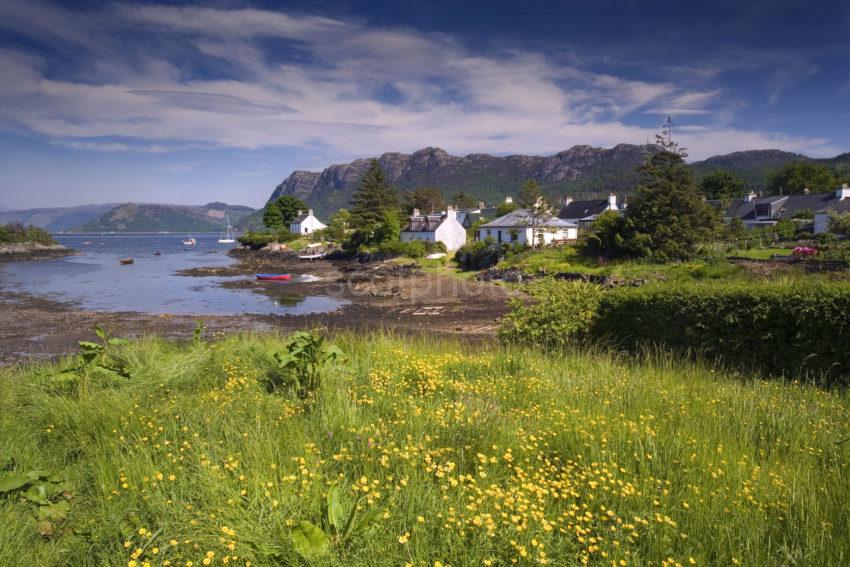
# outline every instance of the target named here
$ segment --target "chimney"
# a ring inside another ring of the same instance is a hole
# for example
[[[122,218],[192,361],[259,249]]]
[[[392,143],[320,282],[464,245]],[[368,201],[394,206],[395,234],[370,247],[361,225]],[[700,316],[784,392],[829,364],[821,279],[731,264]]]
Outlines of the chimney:
[[[609,194],[608,201],[608,206],[609,210],[618,210],[617,203],[617,199],[616,195],[613,192]]]
[[[753,201],[756,197],[756,193],[753,191],[748,192],[744,197],[744,202],[749,202]]]
[[[479,201],[478,204],[478,209],[481,209],[485,208],[485,203],[483,201]]]
[[[420,216],[420,211],[418,208],[414,208],[413,211],[412,216]]]
[[[505,203],[509,204],[514,202],[511,196],[507,196],[505,199]]]
[[[447,207],[446,212],[446,218],[449,219],[455,219],[456,217],[456,212],[453,206],[452,207],[451,205]]]
[[[836,190],[836,199],[842,200],[846,198],[850,198],[850,185],[847,183],[843,183],[841,187]]]
[[[299,217],[302,215],[302,211],[299,209],[296,216]]]
[[[313,216],[313,209],[309,209],[308,212],[308,216]]]
[[[572,197],[568,195],[564,195],[563,199],[562,200],[563,206],[567,206],[573,201]]]

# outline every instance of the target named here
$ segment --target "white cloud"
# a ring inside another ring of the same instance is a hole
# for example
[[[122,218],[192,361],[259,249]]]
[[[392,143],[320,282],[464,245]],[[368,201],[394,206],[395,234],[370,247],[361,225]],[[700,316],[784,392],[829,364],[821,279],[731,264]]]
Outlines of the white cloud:
[[[177,147],[252,148],[275,146],[313,148],[330,158],[345,159],[391,151],[411,151],[431,144],[455,153],[554,153],[575,144],[611,146],[621,142],[642,143],[654,139],[655,129],[626,124],[631,112],[669,113],[694,119],[713,116],[720,90],[684,88],[668,82],[655,83],[596,73],[555,61],[543,54],[516,48],[484,54],[472,51],[451,37],[405,29],[376,29],[357,23],[253,9],[224,10],[214,8],[116,5],[111,23],[96,38],[97,49],[85,53],[98,72],[98,82],[60,78],[46,73],[40,60],[11,50],[0,51],[0,74],[15,79],[0,86],[0,119],[54,139],[57,144],[88,150],[166,152]],[[700,123],[700,131],[682,132],[682,143],[689,147],[692,158],[756,147],[776,147],[815,154],[834,151],[825,141],[740,130]],[[20,10],[15,25],[45,41],[76,41],[83,45],[93,44],[90,16],[39,4],[39,10]],[[133,42],[139,30],[163,38],[162,46]],[[286,42],[279,52],[267,51],[260,40],[271,37]],[[192,66],[200,60],[207,70],[221,66],[222,73],[193,73]],[[383,100],[376,94],[390,89],[399,94],[396,100]],[[50,24],[26,28],[27,18],[37,17]],[[85,32],[68,31],[82,21]]]

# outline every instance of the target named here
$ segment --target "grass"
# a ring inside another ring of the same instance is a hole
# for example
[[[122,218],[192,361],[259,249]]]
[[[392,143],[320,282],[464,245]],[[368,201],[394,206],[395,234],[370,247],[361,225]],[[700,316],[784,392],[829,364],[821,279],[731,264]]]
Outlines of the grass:
[[[755,259],[761,259],[765,260],[769,259],[774,255],[781,255],[788,256],[792,254],[792,249],[788,248],[770,248],[762,249],[755,248],[747,250],[736,250],[729,255]]]
[[[374,509],[378,519],[371,531],[335,544],[314,565],[394,566],[539,565],[847,565],[850,561],[850,445],[848,393],[823,391],[802,384],[745,380],[698,365],[681,365],[661,356],[643,363],[627,363],[600,351],[559,356],[428,339],[341,335],[333,338],[347,358],[325,375],[317,394],[307,400],[265,391],[266,353],[282,344],[276,335],[245,335],[190,347],[150,338],[119,347],[132,377],[111,379],[93,372],[71,387],[56,382],[57,366],[45,365],[0,370],[0,455],[14,459],[13,470],[41,469],[64,477],[70,508],[65,519],[53,519],[48,535],[36,518],[38,507],[13,495],[0,496],[0,565],[304,565],[290,535],[304,519],[321,526],[330,485],[338,485],[345,509],[359,502],[361,516]]]
[[[557,248],[547,248],[534,250],[528,249],[508,257],[498,264],[498,268],[515,268],[531,274],[544,270],[548,272],[573,272],[591,275],[612,276],[626,279],[649,278],[655,279],[659,277],[675,281],[686,281],[712,279],[734,279],[746,276],[744,270],[722,259],[710,262],[698,261],[663,264],[656,264],[632,261],[616,261],[604,264],[598,264],[591,259],[581,256],[574,247],[566,246]]]

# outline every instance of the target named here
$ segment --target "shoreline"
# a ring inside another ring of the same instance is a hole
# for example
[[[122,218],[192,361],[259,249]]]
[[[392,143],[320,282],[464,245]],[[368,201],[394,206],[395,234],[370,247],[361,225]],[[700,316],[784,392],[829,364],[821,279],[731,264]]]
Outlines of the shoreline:
[[[41,260],[48,259],[52,259],[79,254],[79,252],[59,244],[47,245],[35,243],[16,243],[0,245],[0,262]]]
[[[225,268],[202,267],[176,272],[186,277],[202,277],[219,275],[246,276],[238,286],[274,296],[281,291],[301,295],[327,295],[347,300],[347,304],[331,312],[295,315],[287,314],[192,315],[180,314],[154,314],[126,311],[91,311],[82,309],[73,303],[0,289],[0,366],[38,360],[48,360],[77,351],[77,341],[94,339],[93,326],[99,323],[113,335],[127,338],[154,335],[173,340],[190,340],[197,322],[203,321],[208,334],[259,331],[288,332],[301,329],[324,328],[334,331],[385,331],[402,334],[449,335],[477,342],[494,338],[498,318],[507,313],[510,290],[491,283],[459,280],[418,270],[413,262],[404,267],[392,262],[361,264],[355,261],[301,261],[266,253],[239,254],[236,264]],[[260,282],[253,279],[255,272],[285,272],[316,277],[292,283]]]

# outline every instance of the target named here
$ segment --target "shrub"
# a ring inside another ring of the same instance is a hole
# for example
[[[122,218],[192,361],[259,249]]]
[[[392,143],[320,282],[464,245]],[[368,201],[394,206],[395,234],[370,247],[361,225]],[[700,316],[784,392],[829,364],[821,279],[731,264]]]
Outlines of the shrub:
[[[511,312],[502,319],[502,324],[498,336],[505,343],[527,344],[549,348],[562,348],[577,341],[589,338],[603,292],[598,286],[581,282],[570,282],[548,279],[531,285],[530,291],[536,301],[530,304],[520,299],[511,299]]]
[[[284,243],[293,241],[299,238],[299,234],[290,232],[287,230],[283,229],[275,233],[269,232],[259,232],[247,231],[237,239],[240,244],[248,247],[254,250],[260,249],[273,242],[277,242]]]
[[[20,223],[11,223],[4,225],[0,225],[0,244],[30,243],[34,243],[46,245],[53,245],[57,243],[50,234],[42,228],[35,226],[25,226]]]
[[[272,369],[267,378],[267,388],[271,391],[287,388],[294,392],[299,398],[305,399],[315,395],[321,384],[321,379],[326,369],[342,358],[342,353],[339,348],[333,345],[325,345],[325,340],[323,336],[315,332],[299,331],[294,333],[285,341],[283,350],[275,350],[268,353],[268,358],[272,365]]]
[[[650,285],[637,288],[620,288],[597,295],[580,289],[548,284],[535,293],[537,302],[532,305],[514,305],[514,311],[502,320],[501,340],[554,348],[565,346],[572,340],[589,338],[609,341],[633,351],[649,345],[663,346],[681,354],[700,355],[743,370],[759,369],[771,374],[818,378],[827,384],[850,384],[850,324],[847,319],[850,308],[850,286],[845,284],[816,282],[786,284],[744,283],[680,284]]]
[[[496,265],[506,254],[505,248],[488,237],[486,239],[469,243],[461,247],[455,254],[455,261],[465,270],[472,270],[485,269]]]

